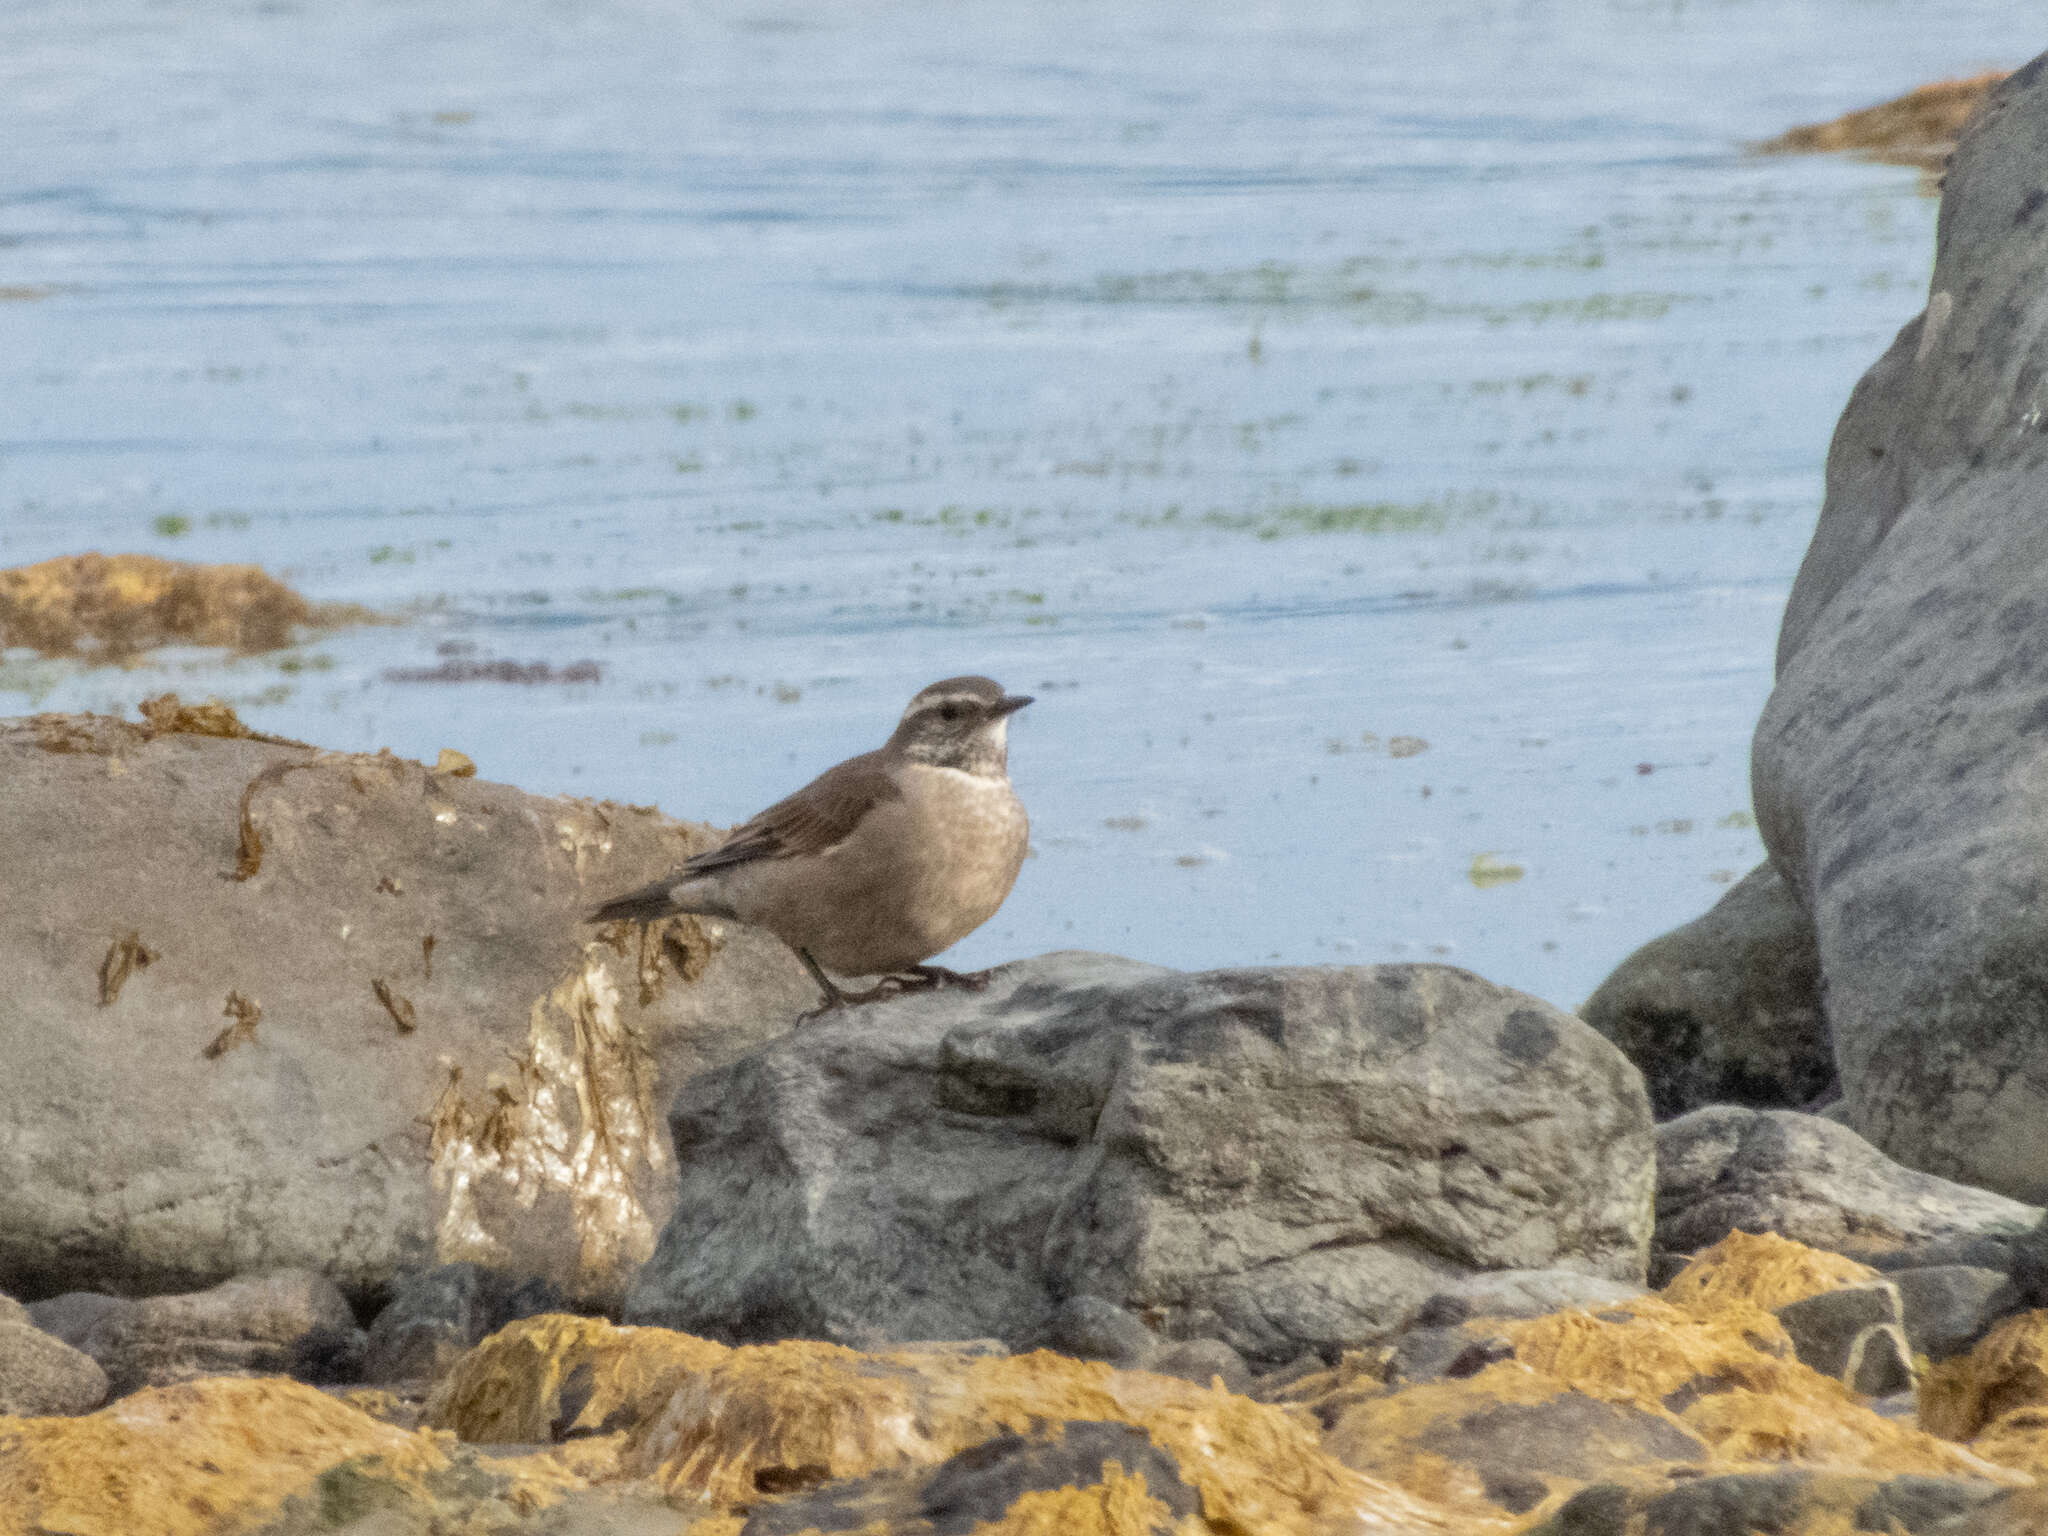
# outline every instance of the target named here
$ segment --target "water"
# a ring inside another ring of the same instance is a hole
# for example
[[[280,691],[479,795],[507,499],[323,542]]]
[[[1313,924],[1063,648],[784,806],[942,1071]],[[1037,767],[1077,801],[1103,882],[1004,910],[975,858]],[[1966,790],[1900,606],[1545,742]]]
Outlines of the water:
[[[1441,957],[1572,1006],[1635,944],[1701,911],[1762,854],[1748,811],[1747,754],[1783,601],[1818,508],[1825,442],[1851,383],[1923,300],[1935,209],[1912,171],[1840,160],[1751,158],[1741,142],[2037,50],[2028,7],[1807,0],[1187,4],[449,1],[234,5],[14,0],[0,32],[0,565],[92,548],[264,563],[308,592],[407,615],[263,659],[174,652],[124,671],[5,659],[0,708],[125,708],[163,688],[231,698],[252,725],[340,748],[470,752],[486,776],[730,823],[883,735],[918,685],[973,669],[1040,696],[1014,731],[1013,775],[1035,818],[1035,854],[1003,912],[946,958],[961,966],[1076,945],[1186,966]],[[447,657],[599,664],[594,685],[394,682]]]

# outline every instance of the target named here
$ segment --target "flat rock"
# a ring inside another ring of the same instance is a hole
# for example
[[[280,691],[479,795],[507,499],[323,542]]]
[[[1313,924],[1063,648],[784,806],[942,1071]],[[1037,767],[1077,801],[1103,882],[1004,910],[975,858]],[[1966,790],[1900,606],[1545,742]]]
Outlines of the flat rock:
[[[1813,923],[1773,867],[1765,862],[1738,883],[1705,915],[1648,943],[1627,957],[1578,1011],[1582,1018],[1622,1048],[1643,1073],[1654,1113],[1662,1120],[1711,1104],[1801,1108],[1819,1098],[1836,1080],[1832,1048],[1821,1006],[1819,961]]]
[[[1775,688],[1757,727],[1751,758],[1754,801],[1768,854],[1815,922],[1830,1030],[1849,1123],[1897,1162],[2032,1202],[2048,1198],[2048,1012],[2048,720],[2047,520],[2040,515],[2040,488],[2048,476],[2048,157],[2048,59],[2036,59],[1994,88],[1970,122],[1948,167],[1928,303],[1855,387],[1829,449],[1825,505],[1784,613]]]
[[[2010,1242],[2028,1232],[2042,1217],[2037,1207],[1901,1166],[1848,1128],[1820,1116],[1724,1106],[1695,1111],[1658,1127],[1657,1247],[1681,1255],[1709,1247],[1732,1231],[1770,1232],[1873,1263],[1887,1253],[1925,1254],[1932,1244],[1987,1239]]]
[[[1473,1318],[1532,1318],[1560,1311],[1610,1306],[1644,1293],[1641,1285],[1566,1269],[1509,1269],[1478,1273],[1454,1282],[1427,1297],[1415,1321],[1439,1326],[1460,1323]]]
[[[216,1375],[285,1375],[309,1360],[318,1362],[359,1333],[346,1299],[332,1282],[312,1271],[285,1270],[235,1279],[201,1292],[141,1299],[103,1313],[79,1345],[105,1369],[114,1395]]]
[[[0,952],[9,956],[9,985],[0,991],[0,1125],[0,1288],[30,1299],[80,1289],[131,1295],[187,1291],[268,1267],[316,1268],[368,1306],[405,1270],[463,1259],[545,1276],[581,1303],[614,1304],[663,1223],[674,1195],[672,1150],[659,1112],[678,1083],[784,1029],[816,996],[799,963],[773,938],[734,925],[592,930],[581,919],[596,901],[659,875],[712,836],[648,810],[538,795],[385,755],[337,754],[250,735],[224,706],[192,709],[156,700],[145,726],[90,715],[0,720]]]
[[[1186,975],[1107,956],[1067,954],[1002,967],[985,991],[914,995],[820,1022],[685,1084],[670,1113],[681,1169],[675,1212],[628,1299],[626,1318],[737,1341],[806,1336],[852,1342],[991,1335],[1017,1344],[1036,1338],[1067,1296],[1096,1296],[1136,1313],[1163,1338],[1219,1338],[1261,1367],[1379,1337],[1400,1325],[1429,1294],[1480,1269],[1566,1267],[1630,1283],[1642,1279],[1652,1164],[1649,1113],[1638,1075],[1615,1048],[1572,1016],[1463,972],[1439,966],[1238,970]]]
[[[66,1292],[31,1304],[26,1309],[29,1319],[35,1326],[75,1347],[80,1347],[98,1323],[111,1313],[133,1306],[132,1300],[96,1292]]]

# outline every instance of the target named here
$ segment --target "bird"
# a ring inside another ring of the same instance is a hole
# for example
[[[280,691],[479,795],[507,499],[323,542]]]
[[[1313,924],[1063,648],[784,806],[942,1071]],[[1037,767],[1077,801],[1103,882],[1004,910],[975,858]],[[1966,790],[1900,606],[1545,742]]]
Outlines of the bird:
[[[801,958],[826,999],[804,1019],[922,986],[986,985],[986,974],[964,975],[924,963],[990,919],[1010,893],[1028,848],[1029,819],[1008,778],[1007,732],[1010,716],[1034,701],[983,676],[967,675],[932,683],[913,696],[885,746],[838,764],[733,830],[720,845],[691,858],[663,878],[594,909],[589,922],[648,921],[684,913],[731,919],[773,932]],[[828,974],[884,978],[865,992],[845,992]]]

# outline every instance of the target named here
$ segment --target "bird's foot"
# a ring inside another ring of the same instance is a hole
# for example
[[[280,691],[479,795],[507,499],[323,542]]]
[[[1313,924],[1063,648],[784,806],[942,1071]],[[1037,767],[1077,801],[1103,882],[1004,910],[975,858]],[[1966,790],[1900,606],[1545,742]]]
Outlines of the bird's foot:
[[[961,973],[944,967],[922,964],[910,967],[910,973],[921,979],[923,985],[928,988],[955,987],[972,991],[985,990],[991,983],[993,972],[987,969],[970,973]]]
[[[884,976],[876,985],[863,991],[849,992],[828,984],[826,1000],[818,1006],[799,1015],[796,1021],[796,1026],[802,1026],[834,1012],[883,1000],[914,989],[915,984],[897,976]]]

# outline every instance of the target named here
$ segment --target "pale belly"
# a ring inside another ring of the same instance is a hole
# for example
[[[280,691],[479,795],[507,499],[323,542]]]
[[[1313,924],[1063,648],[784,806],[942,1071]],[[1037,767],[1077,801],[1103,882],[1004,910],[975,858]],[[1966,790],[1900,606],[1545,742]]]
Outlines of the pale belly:
[[[761,869],[779,887],[774,901],[757,907],[736,889],[735,916],[767,926],[837,975],[862,976],[904,970],[951,946],[993,916],[1013,886],[1028,844],[1028,818],[1006,781],[985,779],[948,769],[920,768],[903,776],[904,796],[872,812],[847,840],[808,864],[803,880],[792,883],[789,870]]]

